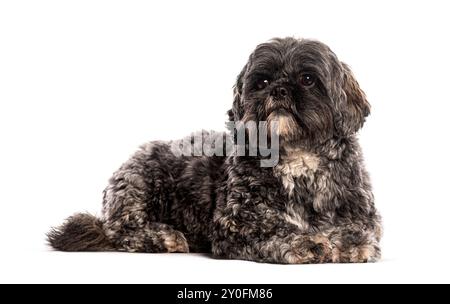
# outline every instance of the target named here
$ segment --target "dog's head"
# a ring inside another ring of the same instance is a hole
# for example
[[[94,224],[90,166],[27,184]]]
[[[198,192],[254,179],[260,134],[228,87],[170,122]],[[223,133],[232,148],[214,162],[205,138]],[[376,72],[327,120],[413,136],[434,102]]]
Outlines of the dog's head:
[[[300,141],[308,143],[319,143],[334,137],[338,138],[347,137],[358,131],[362,126],[370,111],[370,105],[348,66],[340,62],[335,54],[324,44],[316,41],[290,38],[284,39],[275,39],[267,43],[259,45],[250,57],[248,62],[240,74],[234,89],[235,97],[232,110],[229,111],[230,120],[247,122],[252,121],[278,121],[280,138],[285,141]]]

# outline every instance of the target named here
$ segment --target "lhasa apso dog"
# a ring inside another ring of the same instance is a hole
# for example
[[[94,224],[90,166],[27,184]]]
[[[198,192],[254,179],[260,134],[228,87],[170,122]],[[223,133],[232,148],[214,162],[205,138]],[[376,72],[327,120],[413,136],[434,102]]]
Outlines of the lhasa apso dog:
[[[232,110],[228,111],[230,122],[276,122],[279,145],[279,159],[275,166],[261,166],[261,155],[191,156],[175,154],[169,142],[154,142],[143,145],[112,177],[104,193],[102,216],[98,218],[88,214],[78,214],[71,217],[60,227],[52,230],[48,235],[49,243],[56,249],[66,251],[115,251],[156,253],[173,252],[195,252],[212,253],[213,257],[283,264],[368,262],[380,259],[381,219],[375,207],[370,183],[356,135],[370,113],[370,106],[350,69],[324,43],[303,39],[286,38],[273,40],[258,46],[238,77]],[[235,132],[228,132],[235,143]]]

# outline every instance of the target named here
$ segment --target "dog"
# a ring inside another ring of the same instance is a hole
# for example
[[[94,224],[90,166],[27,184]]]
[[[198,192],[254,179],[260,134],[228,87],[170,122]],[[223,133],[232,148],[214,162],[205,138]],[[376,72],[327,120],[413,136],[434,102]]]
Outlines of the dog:
[[[75,214],[62,225],[48,232],[48,243],[58,251],[114,251],[156,253],[209,253],[215,258],[244,260],[266,263],[290,264],[333,263],[356,263],[375,262],[381,258],[380,241],[382,234],[381,218],[375,207],[369,176],[365,168],[357,134],[370,112],[370,105],[348,65],[341,62],[328,46],[318,41],[292,38],[277,38],[257,46],[239,75],[234,88],[234,101],[228,113],[230,122],[276,122],[278,126],[276,134],[279,138],[279,161],[273,168],[260,165],[261,156],[187,156],[174,153],[170,142],[151,142],[144,145],[112,176],[104,193],[102,215],[98,218],[88,214]]]

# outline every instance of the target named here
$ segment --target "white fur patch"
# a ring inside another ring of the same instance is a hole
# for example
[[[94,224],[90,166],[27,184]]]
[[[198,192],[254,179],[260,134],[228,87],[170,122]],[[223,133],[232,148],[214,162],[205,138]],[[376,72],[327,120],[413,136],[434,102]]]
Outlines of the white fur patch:
[[[278,128],[274,131],[280,136],[289,136],[295,134],[295,133],[298,128],[298,126],[291,114],[285,114],[276,112],[271,114],[268,118],[269,123],[270,122],[277,122],[278,124]]]
[[[314,179],[314,174],[318,168],[320,163],[320,159],[315,155],[307,152],[301,149],[291,148],[292,149],[287,149],[286,154],[281,158],[281,162],[274,168],[276,175],[280,177],[285,188],[291,193],[293,190],[295,185],[294,180],[295,177],[305,176]]]
[[[293,132],[295,128],[296,124],[292,116],[288,115],[280,115],[277,117],[279,124],[278,136],[279,135],[287,135]]]

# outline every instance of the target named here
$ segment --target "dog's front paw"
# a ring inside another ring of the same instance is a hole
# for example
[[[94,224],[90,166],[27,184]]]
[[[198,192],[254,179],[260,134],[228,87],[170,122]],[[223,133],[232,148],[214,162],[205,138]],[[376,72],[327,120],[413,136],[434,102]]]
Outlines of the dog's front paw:
[[[185,237],[181,232],[177,231],[173,231],[170,233],[163,234],[163,240],[164,246],[167,250],[167,252],[172,253],[189,253],[189,246],[187,241]]]
[[[332,258],[333,263],[366,263],[375,262],[379,260],[381,256],[380,248],[375,240],[369,234],[358,231],[343,231],[340,239],[339,239],[333,243]]]
[[[327,237],[319,235],[310,237],[308,236],[300,236],[295,238],[290,245],[290,249],[286,253],[284,257],[289,264],[305,264],[322,263],[326,263],[331,261],[332,251],[332,247],[331,243]]]
[[[344,250],[337,248],[333,248],[332,259],[333,263],[372,263],[378,261],[380,258],[379,250],[372,245],[365,245],[361,246],[355,247]]]

